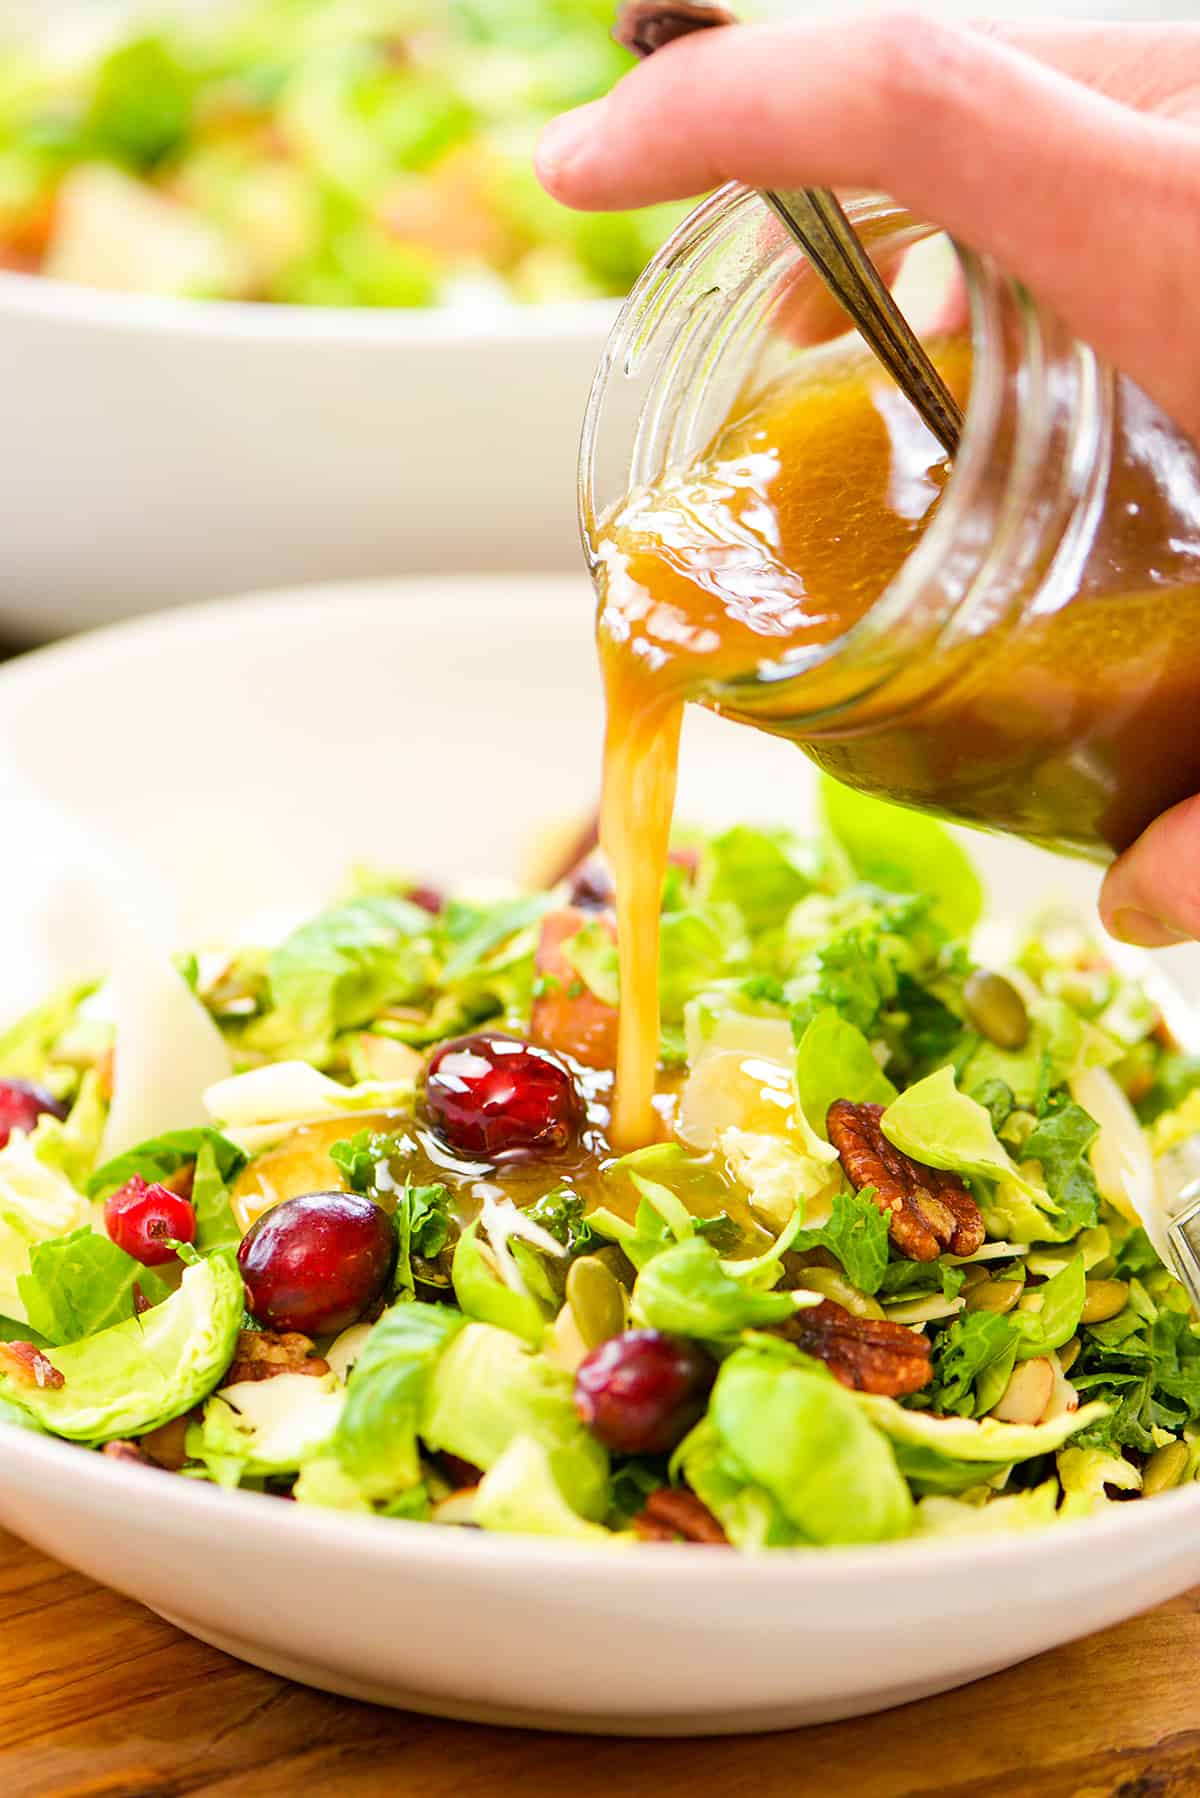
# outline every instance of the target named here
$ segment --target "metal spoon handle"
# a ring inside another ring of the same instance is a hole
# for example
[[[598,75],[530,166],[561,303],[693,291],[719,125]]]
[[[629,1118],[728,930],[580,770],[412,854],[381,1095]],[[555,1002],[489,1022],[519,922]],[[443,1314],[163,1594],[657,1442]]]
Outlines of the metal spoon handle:
[[[835,194],[827,188],[778,192],[764,190],[762,196],[800,244],[808,258],[868,344],[950,455],[956,454],[963,425],[962,412],[882,278],[854,230]]]
[[[854,325],[950,455],[957,451],[963,423],[961,411],[884,283],[833,192],[826,188],[780,192],[760,190],[764,199],[800,245],[814,268],[848,313]],[[737,22],[735,14],[720,0],[622,0],[613,34],[616,42],[643,59],[681,36]]]

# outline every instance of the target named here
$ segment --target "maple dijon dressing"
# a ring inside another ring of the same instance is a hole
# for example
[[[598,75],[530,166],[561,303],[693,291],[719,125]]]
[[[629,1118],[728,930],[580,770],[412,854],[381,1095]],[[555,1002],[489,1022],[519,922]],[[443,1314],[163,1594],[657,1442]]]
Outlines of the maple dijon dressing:
[[[607,710],[601,837],[616,881],[621,1005],[612,1141],[625,1150],[654,1140],[658,1128],[652,1102],[659,1047],[658,938],[683,705],[694,700],[793,740],[829,771],[870,792],[1099,859],[1122,849],[1163,809],[1200,788],[1200,457],[1138,389],[1118,378],[1108,484],[1064,596],[1041,565],[1022,575],[1021,604],[938,644],[906,665],[880,705],[872,696],[847,724],[832,704],[818,725],[822,691],[842,647],[805,675],[805,706],[798,712],[792,681],[763,685],[744,707],[739,696],[756,670],[841,638],[879,601],[931,525],[951,476],[946,454],[863,348],[854,345],[738,406],[697,461],[625,496],[591,531],[592,566],[599,594],[598,641]],[[970,385],[971,353],[965,338],[932,347],[935,362],[960,401]]]
[[[803,643],[827,641],[865,611],[905,561],[936,507],[949,473],[944,452],[875,364],[851,353],[814,378],[790,382],[726,426],[698,465],[626,499],[601,525],[596,547],[598,640],[607,711],[601,835],[616,887],[621,996],[618,1063],[612,1130],[614,1143],[627,1149],[652,1141],[657,1125],[652,1105],[659,1048],[658,966],[659,906],[669,847],[683,706],[723,677],[734,676]],[[960,393],[969,378],[969,350],[955,342],[936,357],[944,377]]]

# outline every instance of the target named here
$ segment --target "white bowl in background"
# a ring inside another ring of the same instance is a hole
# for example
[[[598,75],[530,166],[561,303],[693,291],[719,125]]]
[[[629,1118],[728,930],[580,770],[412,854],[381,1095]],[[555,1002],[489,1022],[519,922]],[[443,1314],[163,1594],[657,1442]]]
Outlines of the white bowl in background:
[[[776,1553],[753,1559],[688,1548],[611,1552],[385,1520],[346,1518],[126,1468],[68,1445],[0,1426],[0,1524],[242,1658],[332,1690],[452,1716],[597,1731],[688,1734],[773,1728],[864,1712],[964,1682],[1151,1606],[1200,1579],[1200,1489],[1121,1508],[1109,1518],[1004,1539]],[[95,908],[69,877],[73,819],[108,847],[109,872],[136,880],[178,930],[206,935],[263,906],[314,904],[355,858],[463,878],[511,872],[532,832],[592,803],[597,783],[600,715],[585,582],[535,577],[336,587],[163,615],[42,652],[0,670],[0,781],[59,823],[9,830],[0,903],[0,1010],[96,953]],[[793,749],[699,714],[686,730],[680,815],[711,824],[737,817],[803,822],[812,814],[813,772]],[[1054,893],[1089,902],[1096,876],[1021,847],[975,838],[997,913],[1012,918]]]
[[[574,477],[579,431],[591,379],[616,309],[610,302],[391,312],[193,301],[111,293],[0,272],[0,632],[39,639],[161,607],[282,583],[452,569],[565,569],[580,565]]]

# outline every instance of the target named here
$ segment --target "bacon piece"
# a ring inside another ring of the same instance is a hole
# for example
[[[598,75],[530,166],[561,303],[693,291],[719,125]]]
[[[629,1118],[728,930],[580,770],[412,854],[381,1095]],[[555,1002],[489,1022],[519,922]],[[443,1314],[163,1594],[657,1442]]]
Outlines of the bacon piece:
[[[984,1242],[985,1226],[979,1208],[958,1176],[923,1165],[904,1154],[888,1141],[881,1128],[882,1105],[836,1100],[827,1113],[828,1138],[838,1152],[844,1170],[855,1190],[874,1189],[874,1203],[888,1218],[890,1238],[904,1257],[923,1262],[935,1260],[944,1249],[964,1257],[973,1254]]]

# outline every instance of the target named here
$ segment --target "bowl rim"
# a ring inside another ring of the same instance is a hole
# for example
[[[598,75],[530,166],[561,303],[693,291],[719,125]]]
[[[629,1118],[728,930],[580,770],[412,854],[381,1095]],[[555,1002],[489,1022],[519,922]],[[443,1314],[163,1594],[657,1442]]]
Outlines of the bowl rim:
[[[1030,1573],[1079,1545],[1131,1544],[1171,1524],[1194,1530],[1200,1515],[1200,1485],[1155,1495],[1162,1504],[1116,1503],[1111,1513],[1032,1529],[943,1538],[912,1537],[881,1543],[809,1546],[715,1555],[707,1545],[672,1544],[670,1554],[638,1553],[639,1586],[647,1580],[667,1590],[724,1587],[744,1579],[760,1587],[791,1578],[809,1591],[867,1579],[906,1578],[925,1583],[931,1573],[967,1577],[1019,1560]],[[241,1516],[248,1524],[288,1529],[290,1545],[315,1549],[376,1550],[390,1562],[406,1563],[416,1556],[426,1565],[476,1567],[570,1570],[574,1578],[608,1584],[613,1567],[612,1554],[628,1544],[616,1541],[610,1546],[556,1538],[462,1529],[456,1525],[357,1514],[294,1504],[268,1494],[222,1488],[173,1474],[153,1488],[183,1522],[204,1522],[215,1539]],[[159,1470],[124,1465],[74,1443],[0,1421],[0,1493],[6,1483],[4,1469],[24,1460],[28,1467],[45,1471],[47,1486],[58,1488],[73,1476],[98,1483],[96,1492],[117,1501],[125,1494],[146,1497],[145,1474]]]
[[[252,343],[384,344],[426,347],[481,342],[499,346],[522,345],[548,338],[572,343],[604,341],[622,303],[615,298],[521,304],[499,300],[494,305],[409,308],[324,307],[282,303],[195,299],[93,288],[35,274],[0,269],[0,314],[112,332],[141,332],[158,337]]]
[[[581,557],[578,569],[537,570],[530,573],[469,571],[334,577],[325,580],[259,588],[228,596],[212,597],[89,625],[58,639],[25,647],[0,663],[0,702],[11,692],[35,691],[44,681],[52,685],[60,670],[69,673],[94,662],[97,670],[129,649],[168,643],[177,636],[235,634],[239,628],[271,625],[277,613],[291,614],[301,622],[319,624],[333,604],[391,613],[401,593],[417,588],[434,596],[442,589],[453,593],[458,601],[488,611],[502,594],[507,609],[544,616],[547,600],[575,587],[581,604],[594,607],[594,593]]]

